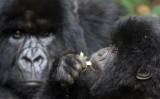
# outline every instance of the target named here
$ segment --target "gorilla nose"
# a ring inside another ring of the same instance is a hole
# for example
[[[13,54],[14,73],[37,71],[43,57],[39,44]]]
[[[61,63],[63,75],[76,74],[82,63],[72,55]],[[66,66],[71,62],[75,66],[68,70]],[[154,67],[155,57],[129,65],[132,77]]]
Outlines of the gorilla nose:
[[[37,62],[39,64],[43,61],[43,57],[40,55],[38,56],[34,56],[36,57],[30,56],[26,56],[22,57],[22,61],[23,59],[24,63],[27,62],[25,63],[30,63],[31,65],[35,65],[33,64]]]
[[[36,71],[41,71],[45,69],[48,64],[47,57],[46,53],[44,51],[39,48],[28,48],[24,50],[23,50],[19,57],[18,64],[18,66],[22,69],[26,71],[26,70],[28,71],[32,71],[33,68],[35,72]]]

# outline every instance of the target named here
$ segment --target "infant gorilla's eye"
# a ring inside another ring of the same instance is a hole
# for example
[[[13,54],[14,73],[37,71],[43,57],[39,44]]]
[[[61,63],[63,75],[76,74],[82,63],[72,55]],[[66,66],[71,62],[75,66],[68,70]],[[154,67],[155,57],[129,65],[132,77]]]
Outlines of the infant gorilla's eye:
[[[13,32],[13,38],[17,39],[21,38],[23,34],[22,31],[18,30],[17,30]]]

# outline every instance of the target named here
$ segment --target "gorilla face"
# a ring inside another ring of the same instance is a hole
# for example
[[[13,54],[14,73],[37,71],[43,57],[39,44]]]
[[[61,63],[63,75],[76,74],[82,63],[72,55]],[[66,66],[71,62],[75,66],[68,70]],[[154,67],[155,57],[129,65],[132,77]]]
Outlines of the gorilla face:
[[[85,52],[85,46],[80,26],[78,25],[77,16],[75,15],[75,11],[73,6],[73,2],[65,0],[49,0],[45,1],[41,0],[27,0],[23,1],[19,0],[2,0],[1,7],[0,16],[1,16],[0,23],[0,63],[0,76],[1,84],[7,84],[11,85],[14,84],[32,86],[37,86],[46,81],[51,68],[53,62],[58,53],[69,48],[75,50],[77,50]],[[78,35],[78,40],[76,39]]]
[[[19,46],[15,60],[15,62],[13,66],[13,78],[18,78],[18,82],[22,83],[23,84],[32,85],[36,85],[44,81],[46,78],[47,71],[51,70],[50,69],[51,64],[53,61],[54,60],[49,60],[49,54],[46,48],[47,48],[47,45],[52,44],[50,43],[54,40],[54,36],[53,35],[43,38],[32,37],[24,36],[26,37],[21,37],[20,38],[21,34],[13,34],[15,35],[9,38],[9,42],[12,44],[16,44],[17,41],[18,45],[15,46]],[[17,33],[19,32],[21,31],[17,31]]]

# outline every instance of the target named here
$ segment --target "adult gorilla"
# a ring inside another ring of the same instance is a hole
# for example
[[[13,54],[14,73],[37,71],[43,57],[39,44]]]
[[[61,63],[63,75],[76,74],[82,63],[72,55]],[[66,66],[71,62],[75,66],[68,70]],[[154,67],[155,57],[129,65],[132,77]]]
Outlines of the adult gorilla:
[[[57,98],[64,95],[60,85],[69,84],[74,84],[73,79],[77,78],[77,75],[84,65],[85,58],[73,54],[76,63],[80,65],[67,65],[67,69],[59,64],[57,67],[53,65],[56,56],[68,49],[80,51],[84,52],[88,56],[92,53],[98,49],[107,45],[107,41],[109,38],[110,25],[116,20],[121,13],[115,5],[109,0],[79,0],[81,1],[73,0],[1,0],[0,3],[0,68],[0,98],[5,99],[13,98],[24,99],[31,99],[39,91],[39,87],[43,85],[47,81],[49,74],[52,74],[52,82],[56,86],[53,86],[54,91],[52,92],[53,97]]]

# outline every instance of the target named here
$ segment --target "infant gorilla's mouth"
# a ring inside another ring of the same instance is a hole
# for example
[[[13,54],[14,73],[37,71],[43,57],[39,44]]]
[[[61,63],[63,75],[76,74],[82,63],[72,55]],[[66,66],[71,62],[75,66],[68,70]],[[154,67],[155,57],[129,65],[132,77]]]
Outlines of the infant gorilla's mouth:
[[[19,83],[24,86],[35,87],[41,86],[42,84],[42,82],[36,81],[27,81]]]

